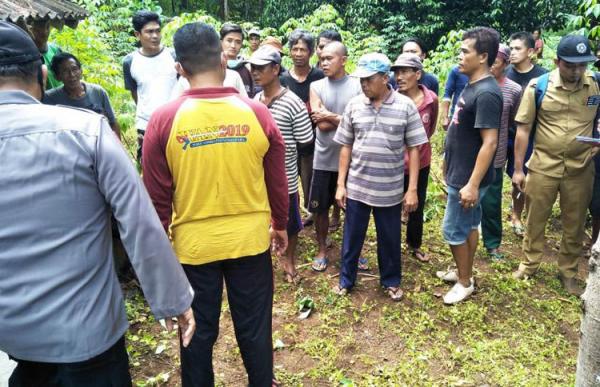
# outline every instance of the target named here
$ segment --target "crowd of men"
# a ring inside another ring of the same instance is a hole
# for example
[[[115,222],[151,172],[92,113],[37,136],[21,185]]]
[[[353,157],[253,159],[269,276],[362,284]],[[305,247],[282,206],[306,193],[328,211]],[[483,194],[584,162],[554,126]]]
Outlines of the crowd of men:
[[[352,74],[346,70],[349,53],[338,32],[326,29],[317,38],[305,30],[295,30],[287,40],[292,67],[282,67],[283,44],[274,36],[261,40],[261,31],[226,23],[218,32],[205,23],[187,23],[174,34],[172,50],[161,43],[161,19],[154,12],[140,11],[131,20],[140,46],[123,59],[123,78],[137,108],[135,123],[143,181],[120,144],[120,128],[105,91],[100,86],[82,81],[84,63],[48,42],[49,23],[35,22],[29,34],[12,24],[0,21],[0,159],[0,215],[8,221],[0,230],[0,348],[19,364],[10,379],[11,386],[48,385],[131,385],[124,336],[128,324],[112,258],[111,234],[119,234],[153,313],[171,329],[176,316],[180,328],[182,385],[213,386],[212,353],[218,332],[224,283],[236,335],[250,386],[275,385],[272,356],[273,252],[279,257],[286,281],[297,285],[296,250],[300,231],[314,223],[317,246],[311,269],[320,273],[330,269],[331,234],[340,224],[340,210],[345,211],[339,281],[332,291],[343,297],[354,288],[359,270],[369,270],[369,261],[361,254],[371,214],[375,221],[380,284],[391,301],[402,300],[401,227],[405,220],[409,255],[426,264],[431,259],[423,245],[424,214],[432,155],[430,141],[439,121],[445,132],[443,175],[448,194],[442,230],[457,267],[436,275],[453,285],[443,297],[444,304],[456,304],[468,298],[475,289],[473,266],[481,229],[484,246],[492,259],[502,259],[502,190],[505,171],[513,182],[511,228],[523,238],[523,259],[513,278],[524,279],[534,274],[542,259],[545,226],[559,193],[563,234],[558,258],[559,276],[567,292],[579,296],[583,290],[576,280],[588,207],[593,213],[596,238],[600,224],[593,142],[600,98],[600,80],[587,66],[596,59],[585,36],[567,35],[560,41],[551,73],[534,63],[543,48],[529,32],[514,33],[505,46],[494,28],[476,27],[464,33],[457,65],[449,73],[440,105],[438,78],[423,69],[427,51],[419,38],[408,39],[393,63],[381,52],[361,55]],[[245,37],[249,39],[248,56],[241,55]]]

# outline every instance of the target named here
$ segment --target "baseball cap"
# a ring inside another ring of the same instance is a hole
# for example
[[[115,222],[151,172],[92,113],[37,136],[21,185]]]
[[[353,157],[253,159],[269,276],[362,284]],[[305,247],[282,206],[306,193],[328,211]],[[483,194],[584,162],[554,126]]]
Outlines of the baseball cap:
[[[388,58],[384,54],[378,53],[369,53],[360,57],[358,63],[354,72],[349,76],[360,78],[366,78],[371,76],[377,73],[385,73],[387,74],[390,70],[390,62]]]
[[[41,55],[37,47],[29,35],[21,28],[11,23],[4,21],[0,21],[0,65],[6,65],[26,63],[41,59]]]
[[[261,66],[266,65],[270,63],[281,64],[281,57],[278,51],[274,47],[270,46],[261,46],[256,50],[246,62],[254,65]]]
[[[281,42],[278,38],[271,36],[269,36],[262,40],[261,46],[270,46],[275,49],[281,54],[279,55],[283,55],[283,46]]]
[[[570,63],[577,63],[594,62],[598,59],[592,54],[590,44],[588,39],[581,35],[566,35],[559,42],[557,50],[557,57],[560,59]]]
[[[509,61],[510,53],[510,48],[506,45],[501,43],[499,46],[498,51],[497,58],[501,58],[503,61],[507,62]]]
[[[398,68],[404,67],[413,68],[418,70],[422,70],[423,68],[422,62],[419,56],[413,53],[404,53],[399,56],[391,67],[391,70],[394,70]]]
[[[250,29],[248,33],[248,36],[256,35],[260,37],[261,33],[259,29],[254,27]]]

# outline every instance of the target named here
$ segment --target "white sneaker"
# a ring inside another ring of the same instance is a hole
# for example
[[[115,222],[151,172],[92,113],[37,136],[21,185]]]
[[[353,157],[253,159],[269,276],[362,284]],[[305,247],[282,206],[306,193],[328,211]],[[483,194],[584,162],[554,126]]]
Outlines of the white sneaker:
[[[458,281],[446,295],[444,295],[443,300],[445,304],[450,305],[455,304],[464,300],[470,296],[474,291],[474,281],[471,279],[469,287],[465,287],[461,284]]]
[[[456,283],[458,280],[458,276],[457,269],[451,269],[449,267],[447,271],[438,271],[436,272],[436,276],[443,281]]]

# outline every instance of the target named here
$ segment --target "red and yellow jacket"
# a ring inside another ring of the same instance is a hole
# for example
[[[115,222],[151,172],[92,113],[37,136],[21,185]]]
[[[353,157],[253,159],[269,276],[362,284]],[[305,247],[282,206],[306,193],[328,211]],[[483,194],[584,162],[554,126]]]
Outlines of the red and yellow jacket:
[[[163,226],[170,236],[175,252],[181,263],[196,265],[215,261],[259,254],[269,249],[269,225],[278,230],[286,229],[289,202],[285,169],[285,145],[277,126],[266,106],[241,96],[232,88],[203,88],[188,90],[178,99],[156,110],[149,122],[143,142],[143,179]]]

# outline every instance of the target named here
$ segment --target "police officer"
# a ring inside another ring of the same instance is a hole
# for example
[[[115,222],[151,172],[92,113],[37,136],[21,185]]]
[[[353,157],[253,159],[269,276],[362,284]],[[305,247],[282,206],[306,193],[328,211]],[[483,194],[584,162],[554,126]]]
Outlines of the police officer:
[[[561,220],[563,232],[558,259],[559,277],[564,287],[570,294],[579,295],[584,291],[575,279],[578,267],[578,260],[582,252],[582,242],[586,211],[591,198],[594,175],[593,152],[591,145],[576,141],[576,136],[592,136],[593,124],[600,101],[600,90],[592,72],[587,70],[588,64],[596,60],[591,51],[588,39],[579,35],[567,35],[561,39],[557,49],[556,69],[548,75],[547,87],[540,106],[536,108],[536,86],[541,78],[533,79],[526,88],[515,120],[518,124],[515,148],[515,170],[512,183],[525,194],[526,206],[526,229],[523,245],[524,259],[513,276],[520,280],[534,273],[539,266],[543,252],[545,227],[558,193],[560,193]],[[533,125],[535,129],[533,153],[527,165],[529,172],[526,178],[523,172],[523,162]]]
[[[123,241],[153,312],[158,319],[167,318],[167,325],[172,327],[171,316],[178,316],[184,347],[189,343],[195,326],[191,305],[193,296],[189,284],[135,169],[104,117],[88,111],[40,104],[47,72],[37,48],[29,36],[15,25],[0,21],[0,171],[0,219],[4,220],[0,233],[0,348],[18,363],[10,379],[10,386],[54,385],[131,386],[124,335],[128,325],[121,291],[113,266],[109,208],[117,220]]]

